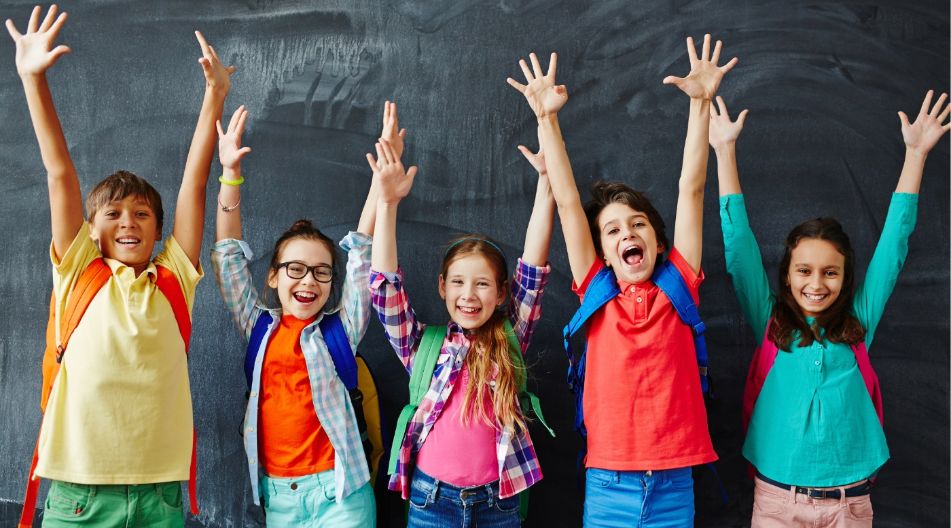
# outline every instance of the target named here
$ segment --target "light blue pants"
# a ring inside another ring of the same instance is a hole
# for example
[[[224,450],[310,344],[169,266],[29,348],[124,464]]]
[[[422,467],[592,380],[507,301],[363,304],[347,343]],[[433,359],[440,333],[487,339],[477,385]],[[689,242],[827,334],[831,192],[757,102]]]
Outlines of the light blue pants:
[[[261,483],[267,526],[271,527],[330,528],[373,528],[376,524],[376,516],[374,495],[369,482],[340,501],[336,501],[336,489],[333,469],[319,473],[301,477],[277,478],[263,476]]]
[[[594,468],[587,469],[585,491],[584,528],[684,528],[694,526],[694,502],[692,469],[688,467],[668,470],[644,471],[613,471]]]

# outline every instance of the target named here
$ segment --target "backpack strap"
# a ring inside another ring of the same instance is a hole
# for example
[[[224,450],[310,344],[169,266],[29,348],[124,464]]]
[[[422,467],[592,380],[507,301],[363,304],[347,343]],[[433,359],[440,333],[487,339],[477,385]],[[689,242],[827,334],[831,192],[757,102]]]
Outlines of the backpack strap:
[[[504,323],[504,327],[509,346],[510,357],[515,369],[526,371],[517,388],[524,414],[526,407],[530,407],[532,412],[539,421],[546,429],[552,437],[556,436],[554,431],[547,423],[542,413],[540,401],[537,395],[527,390],[527,372],[521,350],[521,346],[510,322],[507,318]]]
[[[262,343],[268,329],[273,321],[273,318],[270,313],[266,311],[262,311],[255,323],[249,338],[245,356],[244,368],[248,389],[252,387],[254,368],[257,356],[260,352]]]
[[[866,346],[864,341],[857,344],[852,344],[851,347],[855,356],[857,365],[870,396],[880,422],[884,428],[883,405],[881,391],[878,377],[871,364]]]
[[[409,382],[409,400],[402,410],[398,418],[395,429],[394,439],[392,443],[388,467],[388,474],[395,474],[401,446],[406,434],[409,424],[431,384],[439,354],[446,336],[447,326],[438,326],[430,325],[425,328],[415,355]]]
[[[684,279],[679,271],[668,258],[655,269],[652,280],[665,294],[671,302],[683,322],[691,328],[694,340],[695,352],[700,374],[702,392],[708,395],[710,387],[708,373],[708,359],[704,336],[705,326],[700,317],[698,309]]]
[[[563,330],[563,347],[568,357],[569,367],[567,378],[569,388],[573,391],[583,390],[583,375],[585,354],[583,353],[579,361],[575,361],[573,353],[571,349],[570,340],[585,324],[595,312],[620,293],[615,274],[609,267],[603,267],[592,279],[585,292],[581,305]]]
[[[353,351],[338,312],[324,314],[318,324],[331,355],[338,377],[342,380],[348,391],[356,390],[358,384],[357,365]]]

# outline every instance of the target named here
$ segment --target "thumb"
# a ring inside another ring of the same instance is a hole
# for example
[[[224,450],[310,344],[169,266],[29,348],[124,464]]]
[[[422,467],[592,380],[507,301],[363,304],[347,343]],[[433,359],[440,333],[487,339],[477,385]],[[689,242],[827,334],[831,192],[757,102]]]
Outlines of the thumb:
[[[679,85],[683,80],[682,78],[674,76],[668,76],[663,79],[662,83],[665,84],[669,85],[670,84]]]
[[[62,55],[67,54],[71,52],[71,48],[65,45],[59,45],[50,52],[53,61],[58,60]]]
[[[908,119],[907,115],[902,111],[899,111],[898,114],[901,124],[903,128],[911,126]]]
[[[744,109],[739,115],[737,119],[737,123],[742,127],[745,122],[746,117],[749,113],[748,109]]]
[[[232,65],[225,68],[226,72],[230,75],[234,74],[237,70],[236,66]]]
[[[522,145],[518,145],[517,147],[519,151],[523,154],[524,157],[530,161],[531,161],[532,156],[533,156],[531,152],[526,146]]]
[[[225,134],[221,125],[221,122],[219,118],[217,121],[216,119],[216,125],[217,131],[219,138],[223,137]]]
[[[412,185],[415,177],[418,171],[418,170],[417,166],[411,166],[407,172],[406,173],[407,178],[409,179],[410,185],[411,187]]]

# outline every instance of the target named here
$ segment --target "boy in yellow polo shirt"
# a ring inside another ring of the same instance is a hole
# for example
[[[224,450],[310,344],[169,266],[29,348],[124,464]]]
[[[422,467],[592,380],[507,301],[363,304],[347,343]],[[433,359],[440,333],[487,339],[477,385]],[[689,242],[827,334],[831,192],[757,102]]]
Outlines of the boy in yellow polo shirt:
[[[215,121],[220,118],[234,68],[225,68],[198,32],[206,90],[183,174],[172,234],[154,261],[151,252],[162,233],[163,213],[160,195],[145,180],[122,170],[100,182],[87,197],[85,220],[80,187],[44,73],[70,48],[53,44],[67,17],[53,5],[41,21],[41,7],[35,6],[24,34],[8,19],[5,24],[16,45],[16,64],[48,177],[52,235],[51,255],[57,316],[61,317],[81,273],[98,257],[103,257],[112,275],[91,301],[73,333],[49,397],[38,444],[38,460],[35,476],[52,479],[43,520],[44,528],[64,526],[180,527],[184,525],[180,480],[189,480],[193,425],[185,346],[170,302],[156,286],[156,264],[170,270],[181,287],[190,314],[196,285],[202,276],[199,259],[203,227],[206,184],[216,138]]]

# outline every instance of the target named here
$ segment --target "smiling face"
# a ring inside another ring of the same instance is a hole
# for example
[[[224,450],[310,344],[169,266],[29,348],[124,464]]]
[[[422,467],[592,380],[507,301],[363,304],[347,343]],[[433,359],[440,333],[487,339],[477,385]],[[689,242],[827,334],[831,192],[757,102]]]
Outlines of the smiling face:
[[[597,222],[601,248],[606,266],[611,267],[620,281],[631,283],[639,283],[649,280],[652,275],[657,258],[666,248],[657,240],[655,232],[646,214],[636,210],[623,203],[615,202],[604,206],[597,218]]]
[[[129,195],[124,198],[106,203],[97,209],[90,221],[92,238],[97,244],[104,257],[117,260],[134,269],[138,276],[149,264],[156,240],[160,237],[158,221],[155,213],[149,204],[143,197],[136,195]]]
[[[468,253],[452,261],[444,274],[439,276],[439,293],[446,303],[446,307],[452,320],[468,331],[480,328],[490,319],[496,308],[504,302],[504,283],[500,282],[496,272],[485,257],[478,253]]]
[[[842,290],[845,276],[845,256],[839,252],[835,245],[825,240],[814,238],[802,238],[792,251],[786,278],[786,283],[794,300],[804,315],[815,317],[833,305]]]
[[[332,283],[318,282],[310,270],[301,279],[293,279],[287,273],[286,267],[276,269],[272,267],[268,277],[268,286],[276,290],[284,313],[302,320],[310,319],[319,313],[326,303],[330,294]],[[299,263],[309,267],[333,265],[332,254],[326,244],[320,241],[306,238],[292,238],[282,245],[277,261],[278,263],[292,262]]]

